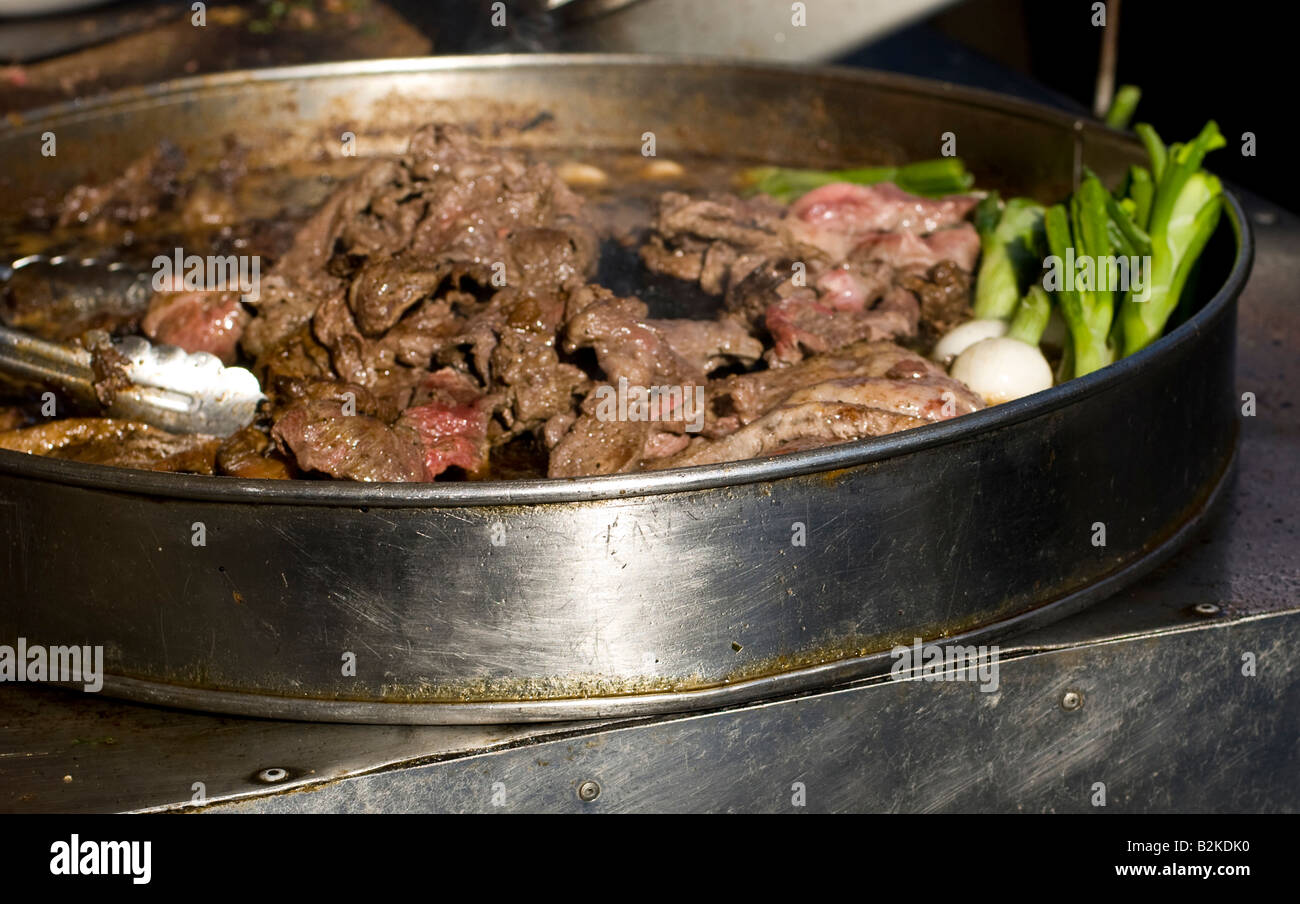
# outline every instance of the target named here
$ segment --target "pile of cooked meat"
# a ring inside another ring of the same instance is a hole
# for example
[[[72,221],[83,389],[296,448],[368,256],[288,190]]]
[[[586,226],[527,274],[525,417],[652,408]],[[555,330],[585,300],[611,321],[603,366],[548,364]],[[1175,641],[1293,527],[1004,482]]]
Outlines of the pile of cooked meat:
[[[255,305],[230,292],[158,292],[140,324],[150,338],[251,366],[268,396],[256,422],[230,438],[173,436],[145,426],[92,417],[62,419],[0,432],[0,448],[135,467],[262,478],[315,477],[396,482],[503,476],[521,448],[545,462],[545,474],[559,478],[678,467],[782,454],[905,429],[984,407],[978,397],[924,356],[936,337],[970,316],[970,283],[981,243],[968,220],[975,198],[920,199],[889,185],[826,185],[786,207],[763,197],[665,192],[636,239],[644,268],[719,300],[713,313],[690,319],[657,319],[640,299],[616,294],[595,281],[605,229],[584,201],[548,165],[480,144],[456,126],[435,125],[419,130],[400,159],[381,159],[335,190],[263,273]],[[628,387],[702,387],[703,417],[614,418],[600,400]]]

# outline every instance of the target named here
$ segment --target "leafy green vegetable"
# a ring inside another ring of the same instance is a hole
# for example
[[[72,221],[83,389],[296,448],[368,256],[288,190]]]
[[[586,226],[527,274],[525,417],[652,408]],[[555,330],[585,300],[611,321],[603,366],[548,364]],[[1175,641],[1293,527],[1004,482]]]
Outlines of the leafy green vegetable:
[[[1135,131],[1145,147],[1151,162],[1151,173],[1157,183],[1161,180],[1167,157],[1167,149],[1152,126],[1145,123],[1140,123],[1135,126]]]
[[[1131,85],[1125,85],[1118,90],[1105,117],[1105,123],[1112,128],[1123,130],[1127,128],[1134,115],[1142,93],[1138,87]]]
[[[1151,254],[1151,241],[1149,235],[1135,222],[1136,204],[1132,199],[1121,199],[1108,195],[1105,202],[1107,213],[1110,218],[1112,245],[1119,249],[1124,255],[1131,257],[1143,257]]]
[[[1006,335],[1034,346],[1039,345],[1051,314],[1051,299],[1047,292],[1039,285],[1032,285],[1019,303]]]
[[[1147,126],[1144,141],[1153,157],[1152,168],[1157,175],[1148,231],[1151,247],[1151,266],[1145,292],[1130,292],[1122,304],[1120,314],[1123,328],[1124,354],[1134,354],[1160,336],[1168,319],[1177,307],[1192,267],[1217,226],[1222,209],[1222,186],[1217,178],[1201,169],[1206,154],[1226,144],[1215,122],[1211,121],[1191,143],[1174,145],[1166,150],[1153,129]],[[1164,152],[1164,161],[1158,165],[1154,154]]]
[[[1148,228],[1155,190],[1150,171],[1143,167],[1130,167],[1125,195],[1134,204],[1131,219],[1136,226],[1144,231]]]
[[[1061,311],[1070,332],[1069,354],[1073,364],[1071,372],[1064,376],[1081,376],[1101,368],[1115,360],[1115,349],[1109,340],[1114,311],[1113,294],[1108,291],[1084,291],[1075,284],[1072,273],[1066,272],[1061,284],[1055,288]],[[1104,200],[1096,196],[1096,189],[1083,190],[1090,182],[1086,180],[1070,201],[1070,213],[1064,203],[1048,208],[1045,218],[1046,235],[1050,251],[1067,271],[1075,259],[1109,247]]]
[[[976,227],[981,233],[982,256],[975,286],[974,313],[977,318],[1008,318],[1012,316],[1029,283],[1041,271],[1043,206],[1028,198],[1011,198],[1005,204],[994,227],[988,225],[993,222],[992,209],[984,206],[988,199],[976,211]]]

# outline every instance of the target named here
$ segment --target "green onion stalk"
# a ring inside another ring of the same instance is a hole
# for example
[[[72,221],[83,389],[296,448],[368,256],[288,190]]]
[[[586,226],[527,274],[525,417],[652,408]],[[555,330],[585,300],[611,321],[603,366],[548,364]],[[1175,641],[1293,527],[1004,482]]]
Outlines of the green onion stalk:
[[[1165,147],[1152,127],[1140,125],[1136,128],[1150,154],[1155,186],[1147,230],[1150,243],[1151,266],[1143,292],[1129,292],[1120,309],[1124,354],[1134,354],[1161,336],[1166,323],[1178,305],[1192,268],[1216,228],[1222,212],[1222,186],[1219,179],[1200,168],[1206,154],[1226,144],[1216,124],[1211,120],[1192,142]]]
[[[999,199],[994,192],[984,199],[975,211],[974,221],[981,238],[981,261],[976,279],[973,303],[975,318],[1004,319],[1012,317],[1030,282],[1041,270],[1044,207],[1029,198],[1010,198],[998,213]]]

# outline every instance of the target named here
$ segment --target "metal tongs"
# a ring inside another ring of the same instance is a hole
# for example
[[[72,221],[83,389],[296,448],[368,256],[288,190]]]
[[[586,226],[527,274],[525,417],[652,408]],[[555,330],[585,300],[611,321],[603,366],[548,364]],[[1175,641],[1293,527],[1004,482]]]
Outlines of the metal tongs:
[[[248,369],[224,366],[216,356],[205,352],[189,353],[175,346],[153,345],[138,335],[113,340],[104,331],[90,331],[83,340],[85,346],[49,342],[0,325],[0,372],[60,389],[84,405],[103,409],[110,416],[142,422],[175,433],[200,433],[226,437],[250,424],[263,397],[257,378]],[[96,356],[104,356],[97,374]],[[105,380],[101,373],[111,371],[111,380]]]

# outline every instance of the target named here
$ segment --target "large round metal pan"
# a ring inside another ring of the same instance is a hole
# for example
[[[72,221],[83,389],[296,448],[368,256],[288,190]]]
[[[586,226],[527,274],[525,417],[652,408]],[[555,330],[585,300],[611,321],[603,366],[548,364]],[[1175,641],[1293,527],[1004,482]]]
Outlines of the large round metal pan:
[[[107,694],[210,710],[285,718],[414,723],[500,722],[662,712],[728,704],[879,673],[890,666],[889,648],[918,638],[990,638],[1067,613],[1131,580],[1181,540],[1219,495],[1235,451],[1234,358],[1235,303],[1251,264],[1251,239],[1239,206],[1234,201],[1201,270],[1202,307],[1163,340],[1114,366],[1026,399],[907,433],[769,459],[659,473],[558,481],[405,485],[249,481],[126,471],[0,452],[0,642],[104,645]],[[395,150],[412,127],[435,118],[491,126],[548,117],[519,139],[534,145],[636,149],[654,131],[661,157],[696,152],[809,166],[932,157],[949,131],[982,185],[1053,199],[1067,194],[1082,162],[1113,180],[1140,152],[1125,136],[1037,107],[949,85],[857,71],[639,58],[533,56],[330,65],[192,79],[40,112],[0,130],[4,203],[112,172],[165,136],[202,161],[233,131],[266,164],[337,153],[340,132],[356,131],[362,154]],[[43,132],[58,134],[58,162],[39,155]],[[193,545],[201,522],[207,545]]]

